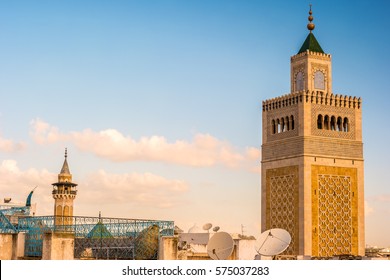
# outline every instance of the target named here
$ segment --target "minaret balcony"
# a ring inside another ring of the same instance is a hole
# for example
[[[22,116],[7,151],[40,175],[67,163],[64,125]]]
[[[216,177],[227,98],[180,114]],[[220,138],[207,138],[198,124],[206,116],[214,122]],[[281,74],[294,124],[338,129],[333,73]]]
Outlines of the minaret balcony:
[[[64,194],[65,195],[77,195],[77,190],[53,190],[52,193],[54,195],[60,195]]]

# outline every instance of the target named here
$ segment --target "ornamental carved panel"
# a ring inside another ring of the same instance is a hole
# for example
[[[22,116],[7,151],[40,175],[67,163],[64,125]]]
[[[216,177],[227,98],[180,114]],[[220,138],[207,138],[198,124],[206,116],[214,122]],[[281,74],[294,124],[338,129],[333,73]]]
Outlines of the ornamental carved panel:
[[[352,168],[313,166],[312,181],[314,183],[312,192],[313,210],[313,256],[328,257],[347,254],[352,255],[357,253],[357,197],[356,188],[357,184],[356,169]]]
[[[276,228],[281,228],[287,230],[290,234],[292,239],[289,247],[281,255],[298,255],[299,236],[298,225],[298,166],[289,166],[280,168],[267,170],[267,206],[266,223],[267,229]]]

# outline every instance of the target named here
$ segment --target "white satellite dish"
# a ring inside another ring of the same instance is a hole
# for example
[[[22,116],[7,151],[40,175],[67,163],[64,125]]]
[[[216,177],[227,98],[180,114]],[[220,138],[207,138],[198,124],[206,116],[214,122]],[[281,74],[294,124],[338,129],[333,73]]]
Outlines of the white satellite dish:
[[[213,229],[214,232],[219,232],[217,231],[221,228],[219,226],[215,226]]]
[[[290,235],[286,230],[278,228],[274,228],[266,231],[261,234],[259,238],[260,247],[258,251],[257,251],[260,255],[269,256],[274,256],[279,254],[286,250],[288,246],[289,246],[291,241],[291,237]]]
[[[225,260],[231,255],[233,251],[234,243],[232,238],[229,233],[223,232],[218,232],[213,235],[210,239],[207,245],[207,252],[210,258],[214,259],[215,260]]]
[[[207,223],[203,225],[203,230],[207,230],[208,231],[212,226],[212,224],[211,223]]]

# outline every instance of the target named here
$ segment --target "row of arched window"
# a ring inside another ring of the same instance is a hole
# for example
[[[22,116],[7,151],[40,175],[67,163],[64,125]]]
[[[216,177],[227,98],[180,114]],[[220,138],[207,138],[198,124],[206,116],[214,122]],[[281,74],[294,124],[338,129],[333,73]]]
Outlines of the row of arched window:
[[[55,215],[58,216],[72,216],[73,214],[73,208],[74,207],[70,206],[65,205],[63,208],[61,205],[58,205],[56,209],[56,211]]]
[[[336,131],[349,132],[349,122],[347,117],[341,118],[343,117],[338,117],[332,116],[330,117],[327,115],[324,116],[320,114],[317,119],[317,127],[318,129],[322,129]]]
[[[290,116],[288,116],[272,120],[272,134],[280,133],[283,132],[291,130],[294,130],[294,116],[292,115]]]

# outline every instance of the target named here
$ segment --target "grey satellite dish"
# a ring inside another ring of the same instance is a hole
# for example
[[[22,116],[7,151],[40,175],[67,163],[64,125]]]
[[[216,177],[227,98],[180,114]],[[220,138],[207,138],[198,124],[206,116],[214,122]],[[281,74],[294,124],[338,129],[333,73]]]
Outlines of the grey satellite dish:
[[[218,232],[213,235],[210,239],[207,245],[207,252],[210,258],[214,259],[215,260],[225,260],[231,255],[233,251],[234,243],[232,238],[229,233],[223,232]]]
[[[212,226],[212,224],[211,223],[207,223],[203,225],[203,230],[207,230],[208,231]]]
[[[221,228],[219,226],[215,226],[213,229],[214,232],[219,232],[217,231]]]
[[[263,232],[259,238],[260,247],[258,251],[257,251],[260,255],[269,256],[274,256],[279,254],[286,250],[288,246],[289,246],[291,241],[291,237],[290,235],[286,230],[278,228],[274,228],[276,229],[271,229],[264,232]]]

